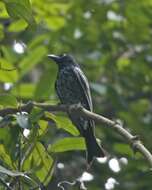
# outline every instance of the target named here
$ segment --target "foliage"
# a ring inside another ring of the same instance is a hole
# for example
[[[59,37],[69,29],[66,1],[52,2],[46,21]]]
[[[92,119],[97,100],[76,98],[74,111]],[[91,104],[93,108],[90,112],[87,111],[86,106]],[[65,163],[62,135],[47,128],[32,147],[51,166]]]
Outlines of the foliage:
[[[76,0],[66,0],[62,1],[56,0],[30,0],[7,0],[0,0],[0,108],[15,107],[19,107],[21,103],[25,103],[31,100],[48,102],[55,105],[58,101],[54,91],[54,83],[57,71],[56,65],[45,56],[49,53],[59,54],[67,52],[74,55],[89,79],[91,88],[95,112],[99,113],[111,118],[119,119],[134,133],[138,134],[147,147],[152,150],[151,140],[152,136],[151,130],[152,116],[151,112],[152,108],[151,98],[152,68],[152,35],[151,31],[152,21],[152,0],[128,0],[124,1],[112,0]],[[83,139],[78,137],[79,133],[66,116],[60,113],[47,113],[38,108],[34,108],[30,114],[22,113],[0,117],[0,186],[2,190],[8,184],[15,189],[28,189],[31,187],[42,187],[42,184],[48,188],[57,189],[57,183],[63,180],[71,181],[77,179],[86,169],[84,155],[82,156],[80,150],[84,151],[85,147]],[[96,161],[90,170],[94,177],[93,181],[86,185],[91,189],[108,189],[108,184],[107,180],[111,177],[118,181],[110,189],[132,189],[136,190],[143,189],[150,190],[152,185],[151,176],[148,165],[139,154],[134,154],[129,147],[115,132],[97,125],[96,132],[98,138],[102,139],[102,143],[111,156],[117,160],[121,170],[116,172],[108,166],[110,162],[106,161],[103,165]],[[122,156],[128,159],[128,164],[125,166],[121,160]]]

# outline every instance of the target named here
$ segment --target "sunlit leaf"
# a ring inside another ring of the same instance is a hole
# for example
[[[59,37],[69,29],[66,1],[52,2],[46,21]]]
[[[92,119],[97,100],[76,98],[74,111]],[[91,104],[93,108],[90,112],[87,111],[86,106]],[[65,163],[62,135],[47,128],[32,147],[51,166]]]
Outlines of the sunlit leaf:
[[[10,44],[12,45],[1,45],[1,50],[3,55],[0,60],[2,60],[1,63],[1,67],[5,69],[6,68],[12,71],[8,73],[11,74],[12,72],[13,70],[13,72],[16,71],[18,72],[18,68],[16,66],[16,64],[15,64],[18,59],[18,58],[15,51],[13,49],[13,45],[15,44]]]
[[[46,113],[47,116],[52,119],[56,122],[58,128],[61,128],[65,130],[75,136],[78,136],[80,134],[76,127],[74,126],[70,120],[66,117],[55,115],[51,113]]]
[[[0,17],[3,18],[9,18],[9,16],[5,8],[5,4],[4,3],[0,1],[0,11],[1,9],[0,13]]]
[[[129,59],[125,58],[120,58],[117,60],[117,64],[118,70],[122,71],[123,70],[127,68],[131,63],[131,61]]]
[[[31,99],[33,98],[34,93],[35,89],[35,85],[30,83],[29,84],[27,83],[22,83],[22,84],[18,86],[14,86],[11,91],[11,93],[15,96],[20,96],[20,97],[28,99],[28,98]]]
[[[0,81],[3,82],[15,82],[18,78],[18,73],[17,68],[13,67],[15,66],[13,65],[5,59],[4,58],[0,58]]]
[[[39,135],[41,135],[45,134],[46,131],[48,126],[48,122],[43,120],[39,120],[39,122],[38,122],[40,127],[39,131]]]
[[[48,176],[50,180],[51,176],[51,174],[53,167],[53,160],[51,156],[49,155],[44,147],[41,143],[37,142],[32,152],[31,153],[31,154],[27,160],[25,161],[24,165],[24,169],[27,170],[32,168],[36,173],[36,175],[42,183],[46,178]]]
[[[68,138],[64,138],[59,140],[55,143],[53,145],[49,145],[48,150],[50,152],[62,152],[76,150],[85,150],[86,148],[86,147],[85,143],[84,138],[80,137],[66,137]]]
[[[38,154],[41,159],[42,166],[40,170],[37,170],[36,174],[37,176],[40,180],[40,181],[44,181],[48,175],[49,179],[50,180],[53,167],[52,164],[53,166],[53,160],[50,155],[47,154],[46,149],[45,150],[41,143],[37,143],[36,148],[36,150]]]
[[[4,29],[2,24],[0,24],[0,39],[1,41],[4,37],[4,30],[3,32]]]
[[[12,32],[19,32],[25,30],[26,26],[27,28],[27,23],[23,20],[18,20],[16,21],[15,21],[12,23],[11,24],[8,28],[9,31]]]
[[[7,93],[3,94],[0,94],[0,105],[4,106],[5,107],[17,107],[17,103],[18,105],[17,100],[18,99],[14,98],[16,97],[10,94],[5,94]]]
[[[50,19],[49,17],[48,19],[46,18],[45,20],[47,24],[48,27],[53,30],[57,30],[61,28],[65,25],[65,19],[62,17],[53,17]]]
[[[10,167],[12,167],[12,161],[10,155],[9,156],[8,151],[7,153],[3,144],[0,144],[0,159],[4,161],[4,163],[8,165]]]

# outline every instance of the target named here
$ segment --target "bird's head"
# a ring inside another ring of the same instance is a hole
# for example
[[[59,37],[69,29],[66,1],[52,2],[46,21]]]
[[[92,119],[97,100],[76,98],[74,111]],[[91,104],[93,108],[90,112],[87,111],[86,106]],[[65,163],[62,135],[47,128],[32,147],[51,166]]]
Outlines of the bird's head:
[[[71,65],[76,65],[76,63],[74,59],[71,55],[66,54],[58,55],[49,54],[48,57],[50,58],[57,63],[59,67],[65,67]]]

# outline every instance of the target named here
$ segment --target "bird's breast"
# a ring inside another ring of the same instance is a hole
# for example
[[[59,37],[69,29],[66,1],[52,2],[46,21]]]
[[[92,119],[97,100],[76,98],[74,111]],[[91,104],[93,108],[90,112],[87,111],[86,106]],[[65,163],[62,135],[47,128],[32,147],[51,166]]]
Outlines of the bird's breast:
[[[63,104],[75,104],[80,103],[84,106],[87,106],[85,105],[84,104],[84,93],[80,84],[79,83],[77,78],[73,72],[72,68],[68,67],[70,68],[65,68],[59,71],[56,83],[56,90],[58,95],[60,99]]]

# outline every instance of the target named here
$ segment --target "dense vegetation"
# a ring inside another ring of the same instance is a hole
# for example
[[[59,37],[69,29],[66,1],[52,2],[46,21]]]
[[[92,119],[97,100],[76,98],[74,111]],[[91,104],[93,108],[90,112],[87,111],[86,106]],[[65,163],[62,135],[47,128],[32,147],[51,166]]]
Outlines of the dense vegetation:
[[[29,101],[44,102],[53,105],[59,103],[54,90],[54,82],[56,77],[57,69],[56,65],[47,58],[48,53],[60,54],[63,53],[69,53],[73,55],[80,64],[82,68],[89,80],[90,84],[95,112],[115,120],[119,119],[128,130],[133,134],[137,134],[148,149],[152,150],[152,131],[151,127],[152,121],[152,44],[152,0],[146,0],[55,0],[30,0],[7,0],[0,0],[0,109],[13,108],[19,107]],[[7,189],[9,184],[10,189],[31,189],[35,187],[43,189],[44,185],[48,189],[61,189],[56,185],[65,180],[71,182],[77,180],[81,175],[81,181],[89,180],[85,184],[87,188],[92,190],[106,189],[129,190],[127,189],[139,190],[143,189],[150,190],[152,185],[151,177],[152,175],[148,164],[139,153],[134,153],[125,140],[114,131],[106,128],[100,125],[96,125],[96,133],[103,145],[110,155],[110,161],[95,161],[87,174],[89,178],[82,176],[86,170],[85,151],[84,153],[85,146],[82,138],[79,138],[79,133],[71,123],[65,114],[57,112],[46,112],[35,106],[30,113],[7,114],[0,117],[0,189]],[[78,189],[79,183],[74,185],[66,184],[65,189]]]

